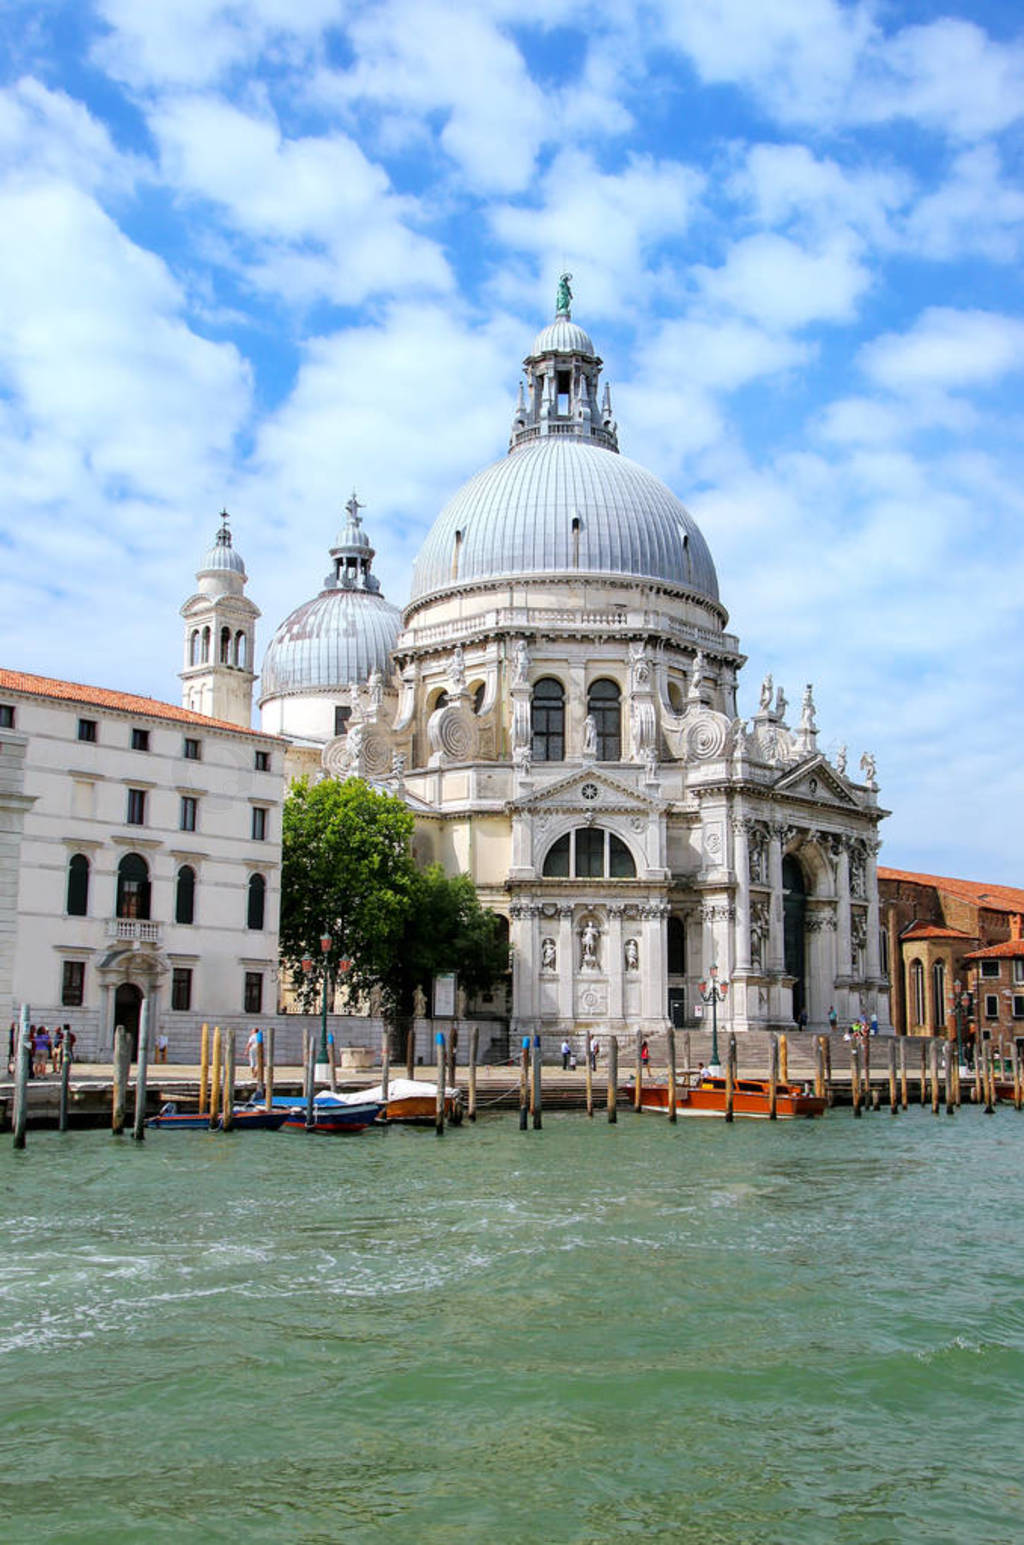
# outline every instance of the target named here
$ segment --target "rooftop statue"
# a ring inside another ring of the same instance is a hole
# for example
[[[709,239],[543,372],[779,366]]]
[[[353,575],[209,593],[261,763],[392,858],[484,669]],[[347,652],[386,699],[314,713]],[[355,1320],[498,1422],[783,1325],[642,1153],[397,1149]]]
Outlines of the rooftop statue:
[[[560,276],[558,284],[556,303],[556,315],[563,315],[569,317],[572,298],[572,292],[570,286],[570,282],[573,277],[571,273],[563,272]]]

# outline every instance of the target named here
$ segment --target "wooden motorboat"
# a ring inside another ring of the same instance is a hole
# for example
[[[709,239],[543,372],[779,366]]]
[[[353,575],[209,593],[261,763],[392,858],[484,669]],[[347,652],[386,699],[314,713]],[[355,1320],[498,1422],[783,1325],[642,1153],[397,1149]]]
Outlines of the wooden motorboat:
[[[390,1123],[421,1124],[433,1125],[436,1119],[437,1083],[400,1078],[388,1080],[387,1097],[383,1119]],[[462,1116],[462,1095],[459,1089],[446,1086],[444,1098],[444,1115],[448,1122],[458,1124]],[[362,1092],[368,1098],[375,1098],[384,1103],[384,1091],[381,1084]]]
[[[680,1080],[676,1090],[676,1107],[678,1115],[720,1117],[726,1114],[726,1077],[704,1075],[690,1084]],[[776,1117],[781,1120],[821,1117],[825,1114],[827,1103],[825,1098],[811,1093],[803,1085],[779,1082],[776,1087]],[[733,1113],[736,1118],[755,1119],[770,1119],[770,1085],[767,1079],[737,1078],[734,1083]],[[664,1082],[643,1085],[640,1110],[668,1114],[668,1087]]]
[[[259,1130],[277,1131],[281,1128],[289,1112],[289,1107],[274,1107],[268,1112],[264,1104],[250,1104],[242,1106],[235,1106],[232,1113],[233,1129],[246,1131]]]
[[[155,1128],[177,1130],[210,1130],[210,1117],[208,1113],[188,1112],[179,1111],[175,1102],[167,1102],[161,1108],[157,1115],[146,1119],[145,1126],[149,1128]]]
[[[294,1104],[285,1113],[282,1131],[309,1131],[319,1134],[341,1134],[361,1132],[377,1120],[383,1109],[382,1100],[370,1098],[362,1090],[349,1094],[321,1093],[314,1098],[313,1125],[307,1128],[305,1104]]]

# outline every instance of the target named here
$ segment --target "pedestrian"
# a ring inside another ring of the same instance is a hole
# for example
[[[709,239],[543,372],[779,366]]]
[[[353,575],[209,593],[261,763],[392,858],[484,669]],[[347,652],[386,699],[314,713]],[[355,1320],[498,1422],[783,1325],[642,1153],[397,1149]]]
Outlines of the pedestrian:
[[[51,1039],[45,1025],[39,1025],[35,1030],[33,1041],[33,1075],[37,1077],[44,1077],[47,1070],[47,1063],[51,1048]]]
[[[646,1038],[642,1040],[641,1049],[641,1062],[644,1069],[648,1069],[650,1058],[650,1054],[648,1042]]]
[[[72,1030],[70,1024],[65,1023],[63,1027],[63,1042],[64,1054],[68,1059],[70,1063],[74,1063],[74,1050],[77,1038],[75,1034]]]
[[[592,1071],[596,1071],[598,1058],[598,1042],[596,1038],[591,1038],[590,1049],[591,1067]]]
[[[168,1051],[169,1045],[168,1038],[165,1032],[161,1031],[157,1038],[156,1042],[155,1059],[157,1063],[166,1063],[168,1058]]]
[[[257,1076],[258,1066],[258,1049],[260,1033],[257,1028],[253,1026],[246,1044],[246,1048],[251,1074],[254,1080]]]
[[[571,1051],[571,1046],[567,1037],[562,1039],[561,1048],[562,1064],[563,1070],[568,1070]]]
[[[57,1073],[60,1069],[62,1057],[63,1041],[63,1030],[58,1026],[53,1033],[51,1052],[51,1065],[53,1073]]]
[[[830,1033],[836,1033],[838,1017],[834,1006],[830,1006],[828,1013],[828,1021]]]
[[[877,1036],[879,1032],[879,1023],[877,1013],[873,1011],[870,1017],[870,1034],[873,1036]]]
[[[808,1015],[807,1011],[804,1007],[799,1014],[797,1023],[799,1031],[806,1031],[808,1024]]]

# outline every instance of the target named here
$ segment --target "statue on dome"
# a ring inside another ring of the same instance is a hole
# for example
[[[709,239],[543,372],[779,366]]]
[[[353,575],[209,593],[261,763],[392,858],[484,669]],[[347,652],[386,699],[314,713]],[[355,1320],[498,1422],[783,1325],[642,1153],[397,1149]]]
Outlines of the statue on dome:
[[[834,762],[835,770],[841,775],[845,775],[847,766],[847,748],[846,744],[842,744],[839,748]]]
[[[814,720],[815,710],[813,699],[813,684],[807,684],[803,698],[801,716],[801,729],[812,734],[816,729]]]
[[[769,672],[764,678],[761,686],[759,707],[762,712],[767,712],[771,710],[772,699],[773,695],[773,681],[772,674]]]
[[[518,686],[527,685],[527,675],[530,662],[529,652],[525,640],[519,639],[515,645],[513,655],[513,672],[512,685]]]
[[[784,721],[788,703],[788,701],[783,688],[780,686],[777,691],[775,709],[776,716],[780,721]]]
[[[384,681],[382,673],[376,666],[371,672],[367,681],[369,706],[371,710],[380,709],[383,703],[384,687]]]
[[[573,277],[571,273],[563,272],[559,278],[556,302],[556,315],[563,315],[569,317],[572,297],[570,282]]]
[[[876,763],[875,758],[872,754],[865,752],[860,759],[860,768],[865,778],[866,786],[871,790],[877,790]]]

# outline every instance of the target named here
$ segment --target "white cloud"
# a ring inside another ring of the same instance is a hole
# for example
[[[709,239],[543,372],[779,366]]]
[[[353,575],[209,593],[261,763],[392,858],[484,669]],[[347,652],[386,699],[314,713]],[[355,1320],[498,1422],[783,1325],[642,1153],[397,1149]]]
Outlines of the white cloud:
[[[27,186],[43,179],[58,179],[85,189],[126,190],[143,168],[141,161],[117,151],[105,126],[90,114],[84,106],[62,91],[51,90],[28,75],[0,93],[0,178]]]
[[[97,11],[110,30],[94,46],[93,59],[114,77],[140,87],[199,86],[213,82],[237,67],[252,64],[262,55],[282,60],[300,58],[316,43],[323,28],[337,21],[337,0],[217,0],[163,0],[140,4],[138,0],[96,0]]]
[[[997,146],[984,143],[956,156],[947,180],[933,192],[921,198],[906,220],[904,242],[924,258],[941,262],[975,252],[995,261],[1012,262],[1019,257],[1024,239],[1024,193],[1004,175]]]
[[[877,384],[896,393],[912,393],[982,387],[1024,367],[1024,321],[983,311],[935,307],[925,311],[908,333],[889,333],[872,340],[860,351],[859,362],[866,375]]]
[[[309,300],[321,294],[350,305],[386,288],[392,292],[420,286],[447,289],[452,281],[439,246],[408,227],[419,211],[415,199],[395,197],[384,169],[371,163],[353,139],[338,133],[286,140],[271,116],[255,117],[211,95],[170,99],[152,112],[150,124],[160,146],[162,171],[172,186],[186,195],[207,199],[223,210],[229,227],[259,239],[256,251],[238,258],[250,281],[294,299]]]
[[[728,250],[724,264],[718,268],[697,267],[694,271],[708,300],[746,315],[769,329],[796,329],[818,322],[847,322],[854,317],[859,300],[872,280],[861,244],[850,234],[839,232],[812,248],[775,233],[756,234],[737,241]]]
[[[802,144],[758,144],[750,147],[742,166],[730,180],[729,189],[734,198],[747,201],[758,224],[775,229],[789,228],[819,241],[840,227],[853,231],[876,245],[891,242],[890,221],[907,202],[913,188],[912,180],[903,170],[875,165],[847,168],[830,158],[816,156]]]

